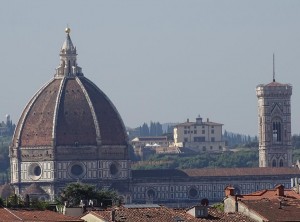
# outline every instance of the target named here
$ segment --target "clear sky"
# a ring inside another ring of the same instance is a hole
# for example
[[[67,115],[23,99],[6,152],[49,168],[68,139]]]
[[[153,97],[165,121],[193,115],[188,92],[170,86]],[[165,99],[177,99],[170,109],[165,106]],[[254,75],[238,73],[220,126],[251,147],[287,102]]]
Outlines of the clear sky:
[[[69,23],[72,41],[77,46],[78,63],[83,69],[84,75],[98,85],[108,96],[116,106],[126,126],[135,127],[145,122],[158,121],[162,123],[169,122],[183,122],[188,118],[192,121],[198,115],[223,124],[225,130],[253,135],[257,135],[257,101],[255,89],[258,84],[272,82],[272,53],[276,55],[276,81],[293,84],[292,107],[292,133],[300,133],[300,1],[255,0],[247,1],[179,0],[119,1],[77,1],[73,0],[65,1],[58,0],[46,1],[22,1],[10,0],[1,2],[0,13],[0,63],[1,71],[0,100],[0,120],[4,120],[7,113],[11,115],[13,122],[17,121],[25,105],[37,90],[54,76],[55,69],[59,63],[59,51],[65,39],[64,27]]]

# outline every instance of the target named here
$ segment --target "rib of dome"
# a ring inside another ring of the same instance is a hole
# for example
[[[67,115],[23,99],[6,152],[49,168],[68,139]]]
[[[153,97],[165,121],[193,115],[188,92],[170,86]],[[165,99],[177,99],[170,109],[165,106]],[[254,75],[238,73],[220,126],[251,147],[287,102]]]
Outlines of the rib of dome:
[[[16,128],[14,138],[13,140],[14,146],[26,147],[43,146],[52,146],[52,138],[53,118],[55,103],[55,99],[57,95],[57,86],[59,86],[61,80],[57,79],[53,79],[39,90],[27,105],[23,112]]]
[[[116,108],[105,94],[93,83],[85,77],[79,77],[80,80],[85,88],[94,107],[98,122],[100,130],[101,138],[101,143],[104,145],[126,145],[127,141],[127,136],[124,124]]]
[[[95,124],[92,115],[90,107],[86,98],[80,86],[77,82],[75,78],[66,79],[66,81],[64,85],[59,103],[58,114],[56,126],[56,145],[59,146],[72,145],[76,143],[77,145],[81,144],[86,145],[97,145],[96,141],[96,137]]]
[[[14,147],[33,147],[74,146],[82,145],[87,146],[108,145],[127,145],[127,136],[123,122],[117,110],[109,99],[98,87],[85,77],[81,77],[65,78],[55,78],[38,92],[28,104],[23,112],[17,127],[14,137]]]

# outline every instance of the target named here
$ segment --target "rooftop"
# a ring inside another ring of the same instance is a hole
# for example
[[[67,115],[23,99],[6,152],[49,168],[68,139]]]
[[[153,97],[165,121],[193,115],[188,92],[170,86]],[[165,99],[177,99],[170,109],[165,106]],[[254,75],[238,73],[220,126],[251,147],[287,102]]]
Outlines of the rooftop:
[[[238,195],[237,197],[238,203],[242,204],[251,211],[255,212],[258,215],[265,221],[299,221],[300,215],[300,195],[293,190],[289,189],[284,189],[284,186],[278,185],[273,189],[267,190],[263,190],[248,194],[244,195]],[[233,196],[229,196],[229,198],[236,198]]]
[[[223,177],[232,176],[264,176],[271,175],[269,176],[286,175],[291,175],[291,177],[295,177],[293,175],[300,175],[300,170],[297,168],[279,167],[281,168],[266,168],[268,167],[262,168],[257,167],[255,168],[212,168],[190,169],[182,169],[184,170],[176,169],[166,169],[160,170],[162,169],[152,170],[133,170],[132,175],[134,179],[142,178],[159,177],[164,177],[168,178],[173,177],[216,177],[225,176]]]
[[[49,222],[79,222],[83,221],[83,220],[73,217],[57,213],[53,211],[45,210],[46,211],[19,209],[14,209],[0,208],[0,222],[14,222],[18,221],[33,222],[40,222],[38,221]]]
[[[222,221],[226,222],[226,221],[230,222],[239,221],[239,222],[244,221],[246,222],[251,220],[239,213],[233,213],[229,214],[219,211],[214,208],[209,208],[208,211],[209,214],[207,218],[196,218],[189,214],[188,214],[186,209],[178,209],[176,210],[160,206],[155,207],[141,207],[137,206],[136,208],[132,207],[128,208],[122,207],[115,209],[115,217],[116,221],[137,221],[142,222],[157,221],[166,222],[183,221],[187,222],[187,221],[191,222],[210,221]],[[91,211],[86,214],[91,214],[96,217],[103,219],[106,221],[111,221],[111,215],[112,209],[108,210],[102,211]]]

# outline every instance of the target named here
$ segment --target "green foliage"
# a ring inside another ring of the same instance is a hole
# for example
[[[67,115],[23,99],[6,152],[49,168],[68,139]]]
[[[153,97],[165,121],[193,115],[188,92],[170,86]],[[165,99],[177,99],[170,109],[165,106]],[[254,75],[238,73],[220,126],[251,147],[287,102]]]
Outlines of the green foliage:
[[[41,201],[37,199],[33,199],[30,204],[30,207],[34,209],[43,210],[45,210],[49,208],[49,202],[45,201]]]
[[[80,201],[80,200],[84,200],[93,199],[96,195],[97,193],[95,187],[91,185],[79,183],[70,183],[62,190],[61,195],[62,199],[61,199],[63,204],[64,201],[67,201],[69,205],[74,206],[79,205]]]
[[[104,189],[99,190],[94,186],[89,184],[85,184],[76,182],[77,183],[71,183],[66,186],[62,191],[60,195],[57,200],[59,204],[63,204],[66,200],[69,206],[77,206],[79,205],[81,200],[97,200],[98,203],[102,203],[103,208],[104,207],[120,201],[118,195],[114,190],[110,190]]]
[[[300,135],[295,135],[297,134],[293,135],[291,139],[292,147],[295,149],[300,149]]]
[[[5,182],[8,180],[7,176],[10,165],[9,156],[9,146],[11,139],[11,137],[0,137],[0,184]]]
[[[6,207],[12,207],[16,208],[23,207],[24,205],[24,203],[20,196],[19,196],[15,194],[14,194],[10,196],[9,196],[5,202]]]
[[[180,154],[182,155],[154,155],[149,158],[147,164],[142,165],[142,164],[137,165],[133,168],[138,169],[172,169],[176,168],[180,169],[199,168],[216,168],[247,167],[258,167],[258,150],[249,150],[245,151],[231,152],[232,151],[221,153],[208,153],[188,155]],[[155,163],[160,163],[158,164],[149,164],[149,160]]]
[[[147,123],[145,123],[141,126],[139,128],[139,132],[140,136],[161,136],[163,134],[162,125],[158,122],[152,122],[151,120],[150,124],[150,128]]]
[[[224,212],[224,203],[215,203],[217,204],[213,204],[212,207],[220,211]]]
[[[14,194],[10,196],[4,201],[1,199],[0,200],[0,206],[4,206],[10,208],[29,208],[41,210],[45,210],[48,209],[49,205],[49,202],[45,201],[38,200],[37,198],[29,200],[29,197],[27,196],[28,199],[24,201],[21,197],[15,194]]]
[[[223,139],[227,142],[227,145],[232,148],[239,146],[245,146],[243,145],[251,144],[253,142],[258,148],[257,137],[252,138],[248,135],[246,135],[235,133],[229,132],[225,130],[223,135]]]
[[[300,149],[296,149],[294,150],[293,151],[293,160],[294,164],[297,160],[300,160]]]

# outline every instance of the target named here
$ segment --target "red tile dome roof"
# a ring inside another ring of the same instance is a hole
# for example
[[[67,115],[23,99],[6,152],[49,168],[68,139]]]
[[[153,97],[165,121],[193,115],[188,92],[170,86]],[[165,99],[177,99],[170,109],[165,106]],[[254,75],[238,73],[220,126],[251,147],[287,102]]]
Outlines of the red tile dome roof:
[[[34,95],[25,108],[20,118],[16,128],[13,140],[13,147],[35,147],[75,146],[85,145],[83,146],[106,145],[127,145],[127,136],[123,122],[115,107],[106,95],[92,82],[83,75],[76,61],[76,49],[73,45],[68,32],[67,37],[60,54],[61,64],[57,69],[55,77],[46,84]],[[68,48],[65,46],[72,46]]]

